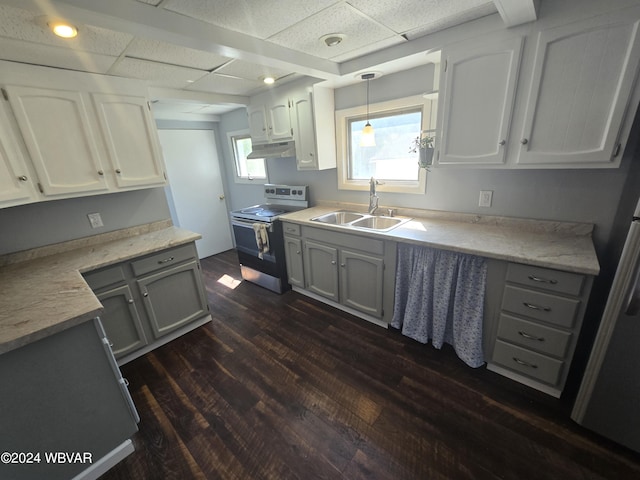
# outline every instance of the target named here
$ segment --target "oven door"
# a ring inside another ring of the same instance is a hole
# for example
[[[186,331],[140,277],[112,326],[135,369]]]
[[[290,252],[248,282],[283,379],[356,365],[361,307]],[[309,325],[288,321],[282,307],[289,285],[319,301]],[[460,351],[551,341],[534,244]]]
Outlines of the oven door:
[[[269,239],[270,251],[263,254],[263,261],[275,263],[276,259],[275,251],[274,224],[265,222],[254,222],[250,220],[236,218],[232,218],[232,226],[237,250],[251,257],[258,258],[259,251],[255,232],[253,228],[253,223],[265,223]]]

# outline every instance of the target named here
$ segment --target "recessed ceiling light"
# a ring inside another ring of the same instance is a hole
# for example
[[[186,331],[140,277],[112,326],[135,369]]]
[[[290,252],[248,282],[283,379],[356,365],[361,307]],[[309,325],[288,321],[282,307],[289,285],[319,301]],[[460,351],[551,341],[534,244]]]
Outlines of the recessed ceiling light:
[[[48,26],[53,32],[56,35],[63,38],[73,38],[77,36],[78,32],[77,28],[73,25],[67,22],[56,20],[48,22]]]
[[[328,34],[321,37],[320,40],[325,43],[328,47],[332,47],[336,46],[342,42],[345,38],[345,34],[335,33],[331,33],[333,34]]]
[[[270,76],[266,76],[262,79],[264,83],[270,85],[275,83],[275,77],[268,75]]]

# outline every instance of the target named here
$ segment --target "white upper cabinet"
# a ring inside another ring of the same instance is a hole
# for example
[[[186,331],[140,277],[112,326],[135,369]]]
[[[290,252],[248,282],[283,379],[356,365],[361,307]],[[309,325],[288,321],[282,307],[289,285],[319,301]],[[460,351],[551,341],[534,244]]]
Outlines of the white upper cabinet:
[[[88,193],[104,191],[108,188],[103,167],[89,122],[87,111],[81,94],[76,91],[70,91],[9,85],[4,88],[8,94],[10,103],[37,174],[42,193],[47,196],[84,192]]]
[[[163,185],[165,182],[161,151],[154,122],[150,112],[149,104],[146,98],[135,96],[108,94],[91,94],[97,111],[102,135],[105,142],[109,159],[117,186],[121,188],[142,186]]]
[[[263,144],[273,142],[281,142],[293,140],[292,126],[290,116],[290,102],[287,96],[275,98],[268,94],[263,94],[253,98],[248,108],[248,113],[250,133],[253,144]]]
[[[473,46],[467,45],[459,45],[443,50],[443,60],[444,92],[440,94],[441,104],[440,109],[443,113],[440,131],[440,139],[436,164],[443,165],[505,164],[505,160],[523,40],[519,37],[505,39],[495,37],[473,42]]]
[[[302,85],[288,86],[252,97],[247,109],[251,139],[254,145],[276,142],[295,141],[297,170],[322,170],[336,167],[334,103],[333,89],[314,85]]]
[[[575,166],[618,166],[622,141],[619,136],[632,91],[640,57],[640,42],[638,38],[638,9],[596,17],[591,19],[541,31],[538,34],[531,89],[527,100],[523,128],[518,144],[518,167],[541,166],[570,167]]]
[[[149,108],[146,85],[141,81],[6,62],[0,62],[0,86],[6,101],[0,113],[0,207],[23,204],[30,202],[108,193],[167,185],[155,123]]]
[[[36,194],[34,187],[33,178],[18,144],[18,140],[13,133],[7,114],[8,107],[5,101],[0,104],[0,206],[4,207],[21,204],[28,203],[36,198]]]
[[[294,91],[291,96],[292,111],[291,116],[296,148],[297,170],[322,170],[336,167],[334,104],[333,89],[313,86]]]

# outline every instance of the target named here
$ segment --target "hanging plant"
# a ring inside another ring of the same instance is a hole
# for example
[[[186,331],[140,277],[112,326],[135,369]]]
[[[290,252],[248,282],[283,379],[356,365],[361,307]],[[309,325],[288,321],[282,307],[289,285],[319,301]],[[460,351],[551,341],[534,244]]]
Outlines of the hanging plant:
[[[432,166],[434,150],[434,136],[417,136],[413,141],[410,147],[409,153],[419,153],[419,159],[418,164],[420,168],[423,168],[429,171],[429,167]]]

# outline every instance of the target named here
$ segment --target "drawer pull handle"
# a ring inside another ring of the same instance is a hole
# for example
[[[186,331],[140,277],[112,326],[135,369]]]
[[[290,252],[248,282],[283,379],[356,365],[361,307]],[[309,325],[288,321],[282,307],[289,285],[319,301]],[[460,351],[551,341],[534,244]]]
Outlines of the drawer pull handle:
[[[543,337],[539,337],[526,333],[528,332],[523,331],[519,331],[518,334],[526,339],[539,341],[542,342],[545,340]]]
[[[552,308],[548,307],[544,306],[545,307],[538,306],[527,302],[523,302],[523,305],[528,308],[535,310],[543,311],[546,312],[550,312]]]
[[[539,368],[538,367],[537,365],[527,362],[516,357],[513,357],[513,360],[520,365],[528,367],[535,369]]]
[[[173,255],[172,257],[168,257],[167,259],[161,260],[158,261],[158,264],[164,264],[170,262],[174,260],[174,259]]]
[[[557,284],[557,280],[544,278],[535,276],[536,275],[529,275],[528,278],[533,281],[535,282],[552,284],[553,285]]]

